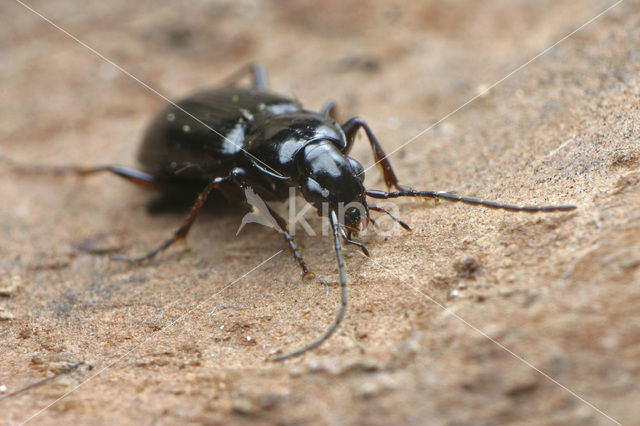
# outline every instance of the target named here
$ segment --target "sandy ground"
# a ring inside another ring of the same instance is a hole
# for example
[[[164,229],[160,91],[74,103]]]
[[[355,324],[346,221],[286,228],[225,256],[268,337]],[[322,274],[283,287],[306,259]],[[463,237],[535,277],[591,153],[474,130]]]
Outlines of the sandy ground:
[[[329,96],[338,102],[342,117],[364,116],[388,151],[421,134],[391,157],[402,182],[417,188],[457,191],[461,194],[522,204],[576,203],[576,212],[532,215],[486,210],[442,202],[399,201],[398,211],[414,232],[368,233],[361,237],[373,255],[370,261],[351,248],[345,252],[351,296],[346,319],[334,337],[306,356],[283,363],[268,362],[270,354],[295,349],[319,335],[333,318],[339,296],[335,261],[329,239],[299,232],[299,241],[310,267],[330,281],[330,297],[322,286],[301,281],[298,268],[285,250],[248,275],[242,276],[284,248],[279,234],[253,224],[234,237],[241,218],[232,211],[202,215],[185,245],[176,247],[138,268],[80,251],[82,243],[103,251],[139,254],[161,241],[181,222],[184,212],[150,216],[143,207],[151,194],[109,175],[88,178],[19,176],[3,164],[0,169],[0,389],[5,395],[83,360],[80,368],[0,403],[1,424],[114,424],[506,424],[640,424],[640,155],[638,128],[640,121],[640,2],[627,0],[432,129],[433,124],[614,3],[609,1],[322,1],[282,1],[152,2],[31,1],[34,8],[166,96],[176,98],[197,88],[212,86],[247,62],[260,60],[269,68],[272,88],[318,109]],[[147,122],[164,101],[20,5],[9,0],[1,5],[0,48],[0,150],[17,161],[54,164],[135,164],[136,147]],[[353,153],[368,166],[373,161],[363,137]],[[376,169],[366,173],[369,187],[383,187]]]

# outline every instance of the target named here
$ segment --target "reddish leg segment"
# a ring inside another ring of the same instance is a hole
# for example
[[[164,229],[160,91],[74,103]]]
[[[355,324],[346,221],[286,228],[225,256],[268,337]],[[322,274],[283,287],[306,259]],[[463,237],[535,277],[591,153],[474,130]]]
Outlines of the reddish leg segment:
[[[222,183],[228,182],[228,177],[224,178],[218,178],[209,183],[198,196],[195,202],[191,207],[189,212],[183,223],[174,233],[172,237],[166,240],[157,247],[143,255],[138,257],[131,258],[120,256],[112,256],[111,260],[124,261],[132,263],[138,263],[152,258],[160,252],[166,249],[178,240],[185,239],[203,205],[213,189],[217,187]]]
[[[347,139],[347,145],[343,151],[346,155],[351,149],[355,140],[356,133],[360,128],[364,129],[372,147],[375,163],[381,168],[386,186],[390,189],[393,188],[400,190],[407,189],[398,183],[399,181],[394,172],[390,162],[388,159],[379,142],[365,121],[360,118],[352,118],[345,123],[342,127]]]

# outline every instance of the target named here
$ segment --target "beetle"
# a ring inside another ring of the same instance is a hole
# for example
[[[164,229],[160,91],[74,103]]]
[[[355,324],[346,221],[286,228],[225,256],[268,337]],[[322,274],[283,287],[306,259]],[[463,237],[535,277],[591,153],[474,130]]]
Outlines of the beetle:
[[[109,172],[140,185],[157,188],[165,194],[197,187],[200,191],[181,226],[164,242],[140,257],[113,256],[112,259],[137,263],[150,259],[177,241],[185,238],[208,197],[216,189],[231,198],[238,198],[238,192],[228,192],[234,189],[250,189],[266,201],[283,201],[289,196],[289,187],[299,190],[306,201],[315,207],[319,215],[329,218],[340,278],[341,303],[333,322],[318,338],[300,349],[271,358],[278,361],[301,355],[319,346],[335,332],[345,315],[347,303],[347,284],[341,242],[357,246],[368,256],[367,247],[352,238],[372,221],[370,211],[384,212],[407,231],[411,230],[408,225],[383,208],[367,201],[367,197],[378,199],[409,197],[438,199],[518,212],[549,212],[574,210],[576,205],[542,206],[518,206],[459,196],[450,192],[420,191],[401,185],[381,145],[367,123],[361,118],[351,118],[341,125],[337,122],[335,104],[330,101],[318,112],[307,110],[297,100],[269,92],[265,68],[258,64],[251,64],[232,75],[222,87],[197,92],[176,103],[172,102],[156,115],[145,132],[139,152],[140,169],[116,165],[56,168],[58,172],[68,172],[84,175]],[[359,130],[364,131],[372,149],[376,164],[380,166],[387,191],[367,189],[364,184],[364,167],[349,155]],[[305,276],[311,273],[284,219],[267,204],[268,211],[277,223],[290,250]],[[246,75],[253,77],[251,87],[241,87],[236,84]]]

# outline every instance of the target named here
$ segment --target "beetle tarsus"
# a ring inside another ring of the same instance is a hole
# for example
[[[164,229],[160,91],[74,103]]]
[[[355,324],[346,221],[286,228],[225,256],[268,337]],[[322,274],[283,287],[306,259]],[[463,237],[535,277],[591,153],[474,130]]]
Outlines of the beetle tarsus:
[[[110,260],[127,262],[133,264],[138,264],[148,260],[156,256],[160,252],[165,250],[180,238],[174,237],[167,240],[157,247],[150,251],[144,255],[137,257],[130,258],[128,257],[116,255],[110,256]]]

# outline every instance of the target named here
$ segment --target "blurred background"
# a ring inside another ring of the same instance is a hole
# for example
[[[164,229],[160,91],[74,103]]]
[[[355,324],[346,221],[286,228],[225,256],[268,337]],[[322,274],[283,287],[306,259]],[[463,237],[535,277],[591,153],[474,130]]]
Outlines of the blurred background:
[[[176,248],[140,268],[117,264],[76,249],[84,243],[108,252],[139,253],[163,240],[181,221],[182,213],[151,217],[143,210],[149,194],[109,175],[85,179],[20,176],[0,167],[0,290],[0,341],[0,383],[11,392],[80,360],[87,363],[74,373],[0,404],[5,422],[22,422],[114,361],[113,366],[38,416],[37,423],[98,423],[457,424],[612,424],[612,419],[637,425],[640,324],[640,259],[638,137],[640,8],[638,1],[626,0],[513,75],[509,74],[616,3],[610,0],[429,0],[419,1],[333,0],[123,1],[31,1],[26,4],[160,93],[175,100],[197,89],[214,86],[249,62],[261,62],[268,69],[272,90],[298,99],[309,109],[319,109],[329,97],[337,102],[341,118],[365,117],[388,153],[415,138],[390,158],[403,184],[522,204],[578,204],[576,213],[529,216],[423,202],[402,202],[401,214],[415,231],[388,239],[371,234],[365,241],[374,259],[392,270],[392,275],[351,250],[346,253],[351,294],[347,317],[336,335],[315,352],[282,365],[264,361],[271,352],[296,348],[318,335],[334,316],[337,297],[335,263],[330,243],[319,237],[299,237],[308,264],[330,282],[331,294],[299,279],[297,267],[286,252],[214,298],[208,298],[283,247],[280,237],[265,228],[249,227],[236,239],[239,217],[200,217],[186,248]],[[136,148],[146,125],[165,101],[20,4],[11,0],[0,5],[0,154],[25,163],[135,165]],[[430,301],[430,296],[571,390],[573,395]],[[367,166],[373,163],[367,142],[359,141],[353,154]],[[366,185],[382,188],[377,170],[369,170]],[[221,304],[245,307],[237,310],[212,308]]]

